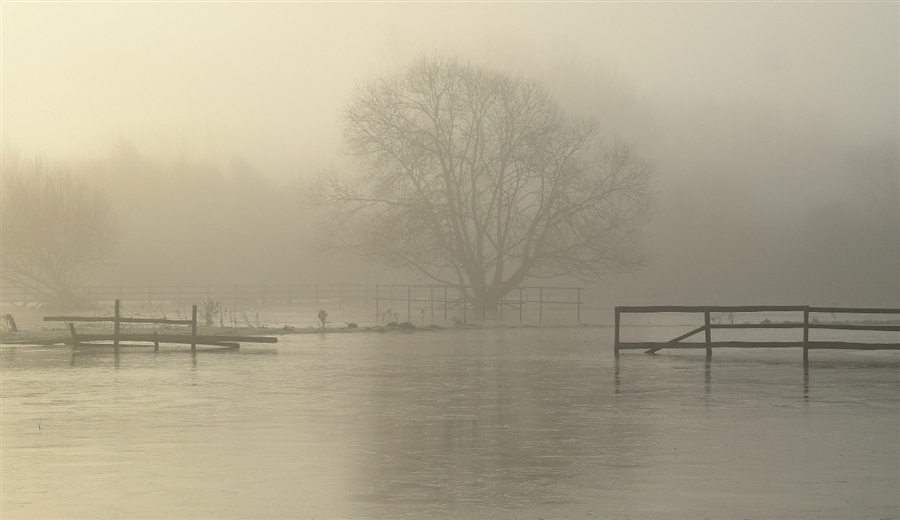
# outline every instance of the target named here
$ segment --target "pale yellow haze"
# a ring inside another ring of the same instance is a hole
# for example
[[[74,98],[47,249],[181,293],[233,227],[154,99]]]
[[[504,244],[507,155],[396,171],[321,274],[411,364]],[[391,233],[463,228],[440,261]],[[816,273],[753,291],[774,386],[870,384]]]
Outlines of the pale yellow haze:
[[[4,148],[56,156],[88,156],[102,153],[120,136],[149,151],[187,146],[195,152],[227,159],[238,154],[274,176],[303,174],[332,162],[340,143],[340,113],[356,83],[422,54],[439,51],[527,73],[530,64],[543,69],[558,56],[612,69],[639,99],[652,101],[658,107],[695,102],[762,104],[818,114],[862,140],[898,135],[899,3],[369,3],[70,3],[2,2],[2,128]]]

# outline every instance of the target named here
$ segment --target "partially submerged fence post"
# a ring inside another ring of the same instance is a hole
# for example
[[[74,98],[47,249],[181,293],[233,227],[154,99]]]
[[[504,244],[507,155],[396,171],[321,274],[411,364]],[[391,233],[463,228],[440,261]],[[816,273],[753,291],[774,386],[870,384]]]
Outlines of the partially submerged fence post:
[[[120,323],[120,300],[116,298],[114,306],[114,345],[117,346],[119,345]]]
[[[617,306],[615,309],[615,328],[614,349],[615,355],[618,359],[619,352],[620,338],[620,310]]]
[[[68,326],[70,330],[71,335],[73,339],[73,343],[74,347],[79,345],[79,341],[75,330],[75,327],[73,323],[68,323]]]
[[[707,361],[711,360],[712,355],[711,340],[711,326],[710,311],[707,306],[704,310],[705,329],[706,351],[706,355]]]
[[[805,367],[808,363],[809,339],[809,307],[808,305],[804,307],[803,315],[804,315],[803,321],[804,325],[803,330],[803,362]]]
[[[192,337],[191,350],[194,351],[196,350],[197,323],[197,306],[196,304],[192,306],[192,312],[191,335]]]

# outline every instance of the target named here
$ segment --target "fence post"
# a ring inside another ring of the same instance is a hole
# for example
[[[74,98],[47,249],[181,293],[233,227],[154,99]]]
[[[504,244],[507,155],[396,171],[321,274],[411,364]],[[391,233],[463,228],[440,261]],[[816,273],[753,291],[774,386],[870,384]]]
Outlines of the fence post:
[[[408,317],[407,321],[411,323],[411,292],[412,286],[408,286],[407,304],[408,308]]]
[[[78,346],[80,345],[77,334],[76,332],[74,323],[68,323],[68,325],[71,335],[73,339],[73,346]]]
[[[804,307],[804,322],[803,345],[803,361],[805,367],[808,363],[809,339],[809,307],[808,305]]]
[[[706,358],[708,362],[712,356],[711,339],[711,326],[710,311],[708,307],[704,308],[705,332],[705,338],[707,346],[706,351]]]
[[[376,318],[376,325],[377,327],[380,315],[379,303],[380,305],[380,297],[379,293],[380,285],[376,284],[375,289],[375,296]]]
[[[615,320],[614,343],[614,352],[617,358],[619,354],[620,334],[620,311],[619,307],[615,307]]]
[[[120,323],[120,300],[116,298],[114,306],[114,346],[118,347],[119,343]]]
[[[196,304],[192,306],[192,314],[191,333],[192,337],[191,350],[196,351],[197,322],[197,306]]]

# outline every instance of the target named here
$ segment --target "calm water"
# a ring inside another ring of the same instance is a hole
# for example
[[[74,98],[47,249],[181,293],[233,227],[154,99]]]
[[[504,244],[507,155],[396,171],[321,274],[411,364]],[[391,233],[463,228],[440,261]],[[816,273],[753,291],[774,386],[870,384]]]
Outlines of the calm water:
[[[813,352],[806,386],[799,351],[717,351],[709,368],[702,352],[678,351],[652,356],[626,351],[620,358],[617,383],[610,328],[586,328],[453,330],[434,332],[284,336],[275,348],[246,346],[239,352],[186,352],[123,348],[117,357],[108,349],[9,347],[1,348],[2,518],[609,518],[616,519],[781,518],[900,519],[900,357],[897,353]]]

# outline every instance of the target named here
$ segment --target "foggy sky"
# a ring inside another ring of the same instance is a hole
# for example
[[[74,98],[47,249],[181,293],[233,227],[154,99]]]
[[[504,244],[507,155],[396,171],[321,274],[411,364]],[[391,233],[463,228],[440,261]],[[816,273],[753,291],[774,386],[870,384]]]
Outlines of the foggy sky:
[[[575,55],[615,70],[638,96],[665,104],[701,99],[710,103],[759,102],[794,111],[818,113],[860,139],[898,134],[899,7],[897,3],[493,3],[373,3],[2,3],[2,144],[30,153],[77,155],[98,153],[121,135],[152,151],[186,146],[211,157],[240,155],[275,176],[301,174],[329,163],[339,144],[338,117],[355,82],[417,54],[439,50],[491,61],[522,62]]]
[[[148,3],[1,3],[0,120],[3,151],[67,161],[96,179],[109,196],[121,234],[118,250],[93,281],[97,283],[317,283],[324,281],[382,283],[395,273],[367,271],[372,261],[316,258],[306,245],[316,228],[315,215],[297,203],[303,180],[325,169],[346,167],[340,148],[341,114],[356,85],[378,74],[398,70],[422,54],[442,53],[538,81],[573,115],[597,118],[603,137],[621,136],[658,167],[652,190],[658,203],[644,235],[653,263],[629,279],[601,281],[599,292],[618,304],[669,303],[726,304],[763,303],[893,305],[900,303],[900,203],[872,204],[852,166],[896,158],[900,127],[900,2],[584,3]],[[900,182],[897,171],[868,178]],[[200,246],[207,254],[182,255]]]

